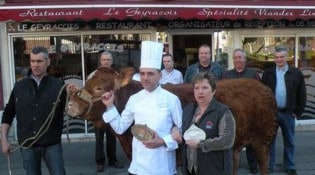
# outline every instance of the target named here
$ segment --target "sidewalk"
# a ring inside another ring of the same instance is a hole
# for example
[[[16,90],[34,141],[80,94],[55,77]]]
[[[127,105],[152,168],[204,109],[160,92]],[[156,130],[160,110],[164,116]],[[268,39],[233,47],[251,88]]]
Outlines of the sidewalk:
[[[79,140],[72,140],[71,143],[64,142],[63,144],[65,164],[66,164],[66,171],[68,175],[128,175],[127,171],[129,164],[129,162],[126,157],[123,153],[119,144],[117,144],[118,148],[117,156],[119,160],[124,164],[124,169],[116,169],[112,167],[105,166],[105,171],[102,173],[96,173],[95,167],[94,156],[94,148],[95,144],[92,138],[84,138]],[[296,167],[299,175],[315,175],[315,131],[296,131]],[[23,175],[25,174],[22,163],[20,153],[19,151],[15,151],[10,157],[11,161],[11,165],[12,175]],[[241,162],[238,172],[239,175],[250,175],[247,164],[245,153],[242,153]],[[283,145],[282,140],[281,133],[278,133],[277,146],[277,164],[282,164],[282,151]],[[7,159],[2,154],[0,157],[0,175],[5,175],[9,174],[8,170],[8,166]],[[281,167],[277,167],[272,175],[286,175],[282,170],[281,172]],[[49,175],[45,165],[43,162],[43,175]]]

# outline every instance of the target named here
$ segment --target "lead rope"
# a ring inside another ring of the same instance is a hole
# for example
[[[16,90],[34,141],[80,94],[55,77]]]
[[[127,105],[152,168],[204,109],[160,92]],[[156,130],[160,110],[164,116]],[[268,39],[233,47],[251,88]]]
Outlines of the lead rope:
[[[7,157],[8,169],[9,175],[12,175],[11,167],[10,158],[10,154],[8,154]]]
[[[54,105],[46,120],[45,121],[38,131],[36,135],[32,137],[30,137],[26,139],[18,146],[14,149],[9,152],[13,152],[20,148],[24,148],[27,149],[34,145],[47,131],[51,124],[53,120],[56,108],[57,108],[58,104],[59,101],[63,91],[67,84],[63,85],[59,92],[58,96]],[[28,146],[24,146],[28,141],[32,141],[31,142]]]

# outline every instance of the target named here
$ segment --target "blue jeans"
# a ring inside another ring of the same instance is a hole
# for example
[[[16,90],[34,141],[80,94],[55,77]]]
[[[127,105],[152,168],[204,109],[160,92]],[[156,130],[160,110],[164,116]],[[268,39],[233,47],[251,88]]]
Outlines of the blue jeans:
[[[61,144],[57,144],[55,145],[44,147],[37,147],[26,149],[20,148],[21,152],[23,161],[23,165],[27,175],[41,175],[41,163],[42,157],[46,164],[50,173],[50,175],[65,175],[64,161],[63,158],[62,152],[62,148]]]
[[[295,153],[295,145],[294,141],[295,129],[295,117],[292,115],[285,113],[278,112],[278,118],[277,118],[279,126],[277,127],[277,131],[280,126],[282,134],[284,146],[283,155],[283,164],[285,169],[288,170],[295,169],[294,157]],[[271,144],[270,150],[270,154],[269,169],[273,170],[275,167],[275,155],[276,135]]]

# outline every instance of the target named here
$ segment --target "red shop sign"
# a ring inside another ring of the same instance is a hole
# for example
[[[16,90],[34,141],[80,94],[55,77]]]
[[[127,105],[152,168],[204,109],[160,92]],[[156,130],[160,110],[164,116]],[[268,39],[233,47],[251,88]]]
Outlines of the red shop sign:
[[[161,19],[172,20],[180,19],[185,20],[191,20],[195,19],[200,20],[223,20],[221,19],[230,20],[237,20],[241,19],[246,20],[279,20],[283,19],[290,20],[306,20],[315,18],[315,9],[302,8],[296,9],[256,8],[251,8],[201,8],[187,7],[183,8],[177,7],[169,7],[165,8],[159,7],[114,7],[94,8],[90,7],[82,8],[41,8],[19,9],[0,9],[0,21],[7,21],[11,20],[16,21],[54,21],[61,20],[70,21],[79,20],[88,21],[97,19],[98,20],[126,20],[130,19],[137,20],[157,20]]]

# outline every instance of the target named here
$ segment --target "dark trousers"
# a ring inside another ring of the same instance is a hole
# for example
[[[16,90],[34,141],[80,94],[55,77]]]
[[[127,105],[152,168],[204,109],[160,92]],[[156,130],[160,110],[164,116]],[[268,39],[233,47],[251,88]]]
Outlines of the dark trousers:
[[[246,151],[247,161],[250,168],[258,169],[257,168],[257,163],[254,152],[253,148],[249,145],[249,146],[246,147]]]
[[[185,173],[183,174],[192,175],[197,175],[197,172],[196,174],[194,169],[193,168],[192,172],[188,172],[190,171],[186,168],[184,169]]]
[[[104,150],[104,134],[106,131],[106,150],[108,161],[109,164],[113,164],[117,161],[116,154],[116,138],[110,128],[102,129],[96,129],[95,127],[95,137],[96,141],[95,154],[95,160],[98,165],[104,164],[106,160]]]

